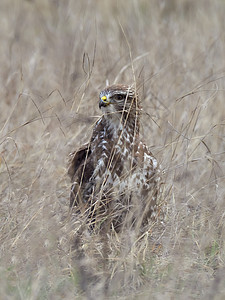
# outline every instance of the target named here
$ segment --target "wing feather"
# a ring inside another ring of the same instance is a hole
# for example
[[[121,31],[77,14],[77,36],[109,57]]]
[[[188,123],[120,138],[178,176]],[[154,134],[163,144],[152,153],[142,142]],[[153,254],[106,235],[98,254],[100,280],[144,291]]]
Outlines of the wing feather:
[[[91,150],[89,146],[89,143],[88,143],[84,145],[76,151],[69,155],[73,156],[72,157],[68,171],[68,175],[70,176],[72,182],[75,175],[75,174],[80,167],[80,166],[84,164],[85,159],[87,159],[91,153]]]

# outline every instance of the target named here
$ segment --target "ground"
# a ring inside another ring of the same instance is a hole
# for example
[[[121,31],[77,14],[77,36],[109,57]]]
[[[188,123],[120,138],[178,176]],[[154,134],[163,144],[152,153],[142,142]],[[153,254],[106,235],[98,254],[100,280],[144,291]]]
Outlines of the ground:
[[[1,98],[0,135],[0,292],[2,299],[55,299],[90,298],[149,299],[225,299],[224,264],[225,257],[224,236],[225,186],[224,182],[225,160],[225,111],[224,107],[225,81],[225,1],[221,0],[121,1],[106,1],[2,0],[0,6],[0,92]],[[135,82],[139,85],[143,108],[142,119],[142,135],[151,150],[159,160],[163,171],[163,199],[164,223],[156,224],[137,241],[129,231],[119,236],[112,232],[107,233],[103,243],[99,236],[86,233],[81,239],[76,238],[77,224],[71,221],[69,214],[70,181],[67,175],[68,156],[71,151],[88,141],[94,123],[101,113],[98,108],[98,93],[108,84]]]

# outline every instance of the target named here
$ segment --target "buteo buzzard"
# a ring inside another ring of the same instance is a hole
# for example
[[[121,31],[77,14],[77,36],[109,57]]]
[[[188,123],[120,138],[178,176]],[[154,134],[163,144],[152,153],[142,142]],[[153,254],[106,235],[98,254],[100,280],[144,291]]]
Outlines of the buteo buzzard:
[[[157,199],[157,195],[159,191],[160,178],[158,164],[156,159],[140,139],[139,132],[140,105],[137,93],[133,87],[125,85],[113,85],[104,89],[100,94],[99,107],[102,111],[104,115],[96,122],[90,142],[74,152],[70,167],[68,172],[72,180],[72,184],[70,198],[70,205],[75,212],[84,214],[88,223],[100,227],[104,224],[109,224],[118,231],[125,226],[134,226],[134,224],[145,225],[150,217],[156,217]]]

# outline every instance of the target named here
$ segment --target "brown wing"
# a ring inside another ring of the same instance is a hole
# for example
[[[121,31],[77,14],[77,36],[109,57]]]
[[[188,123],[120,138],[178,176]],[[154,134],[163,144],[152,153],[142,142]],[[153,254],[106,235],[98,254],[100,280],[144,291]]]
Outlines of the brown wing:
[[[71,180],[72,182],[74,177],[74,176],[81,165],[84,164],[85,160],[90,155],[91,151],[89,145],[89,143],[88,143],[84,145],[79,149],[71,154],[72,157],[68,171],[68,175],[70,176]]]
[[[135,150],[135,156],[137,163],[137,168],[134,172],[134,176],[135,180],[134,185],[136,187],[138,198],[141,199],[142,207],[141,213],[142,225],[147,225],[149,219],[155,220],[158,215],[158,210],[157,206],[159,201],[158,196],[160,189],[160,169],[157,160],[148,148],[142,141],[138,141]]]
[[[73,180],[75,175],[80,166],[84,164],[85,160],[89,157],[92,151],[90,146],[93,142],[98,136],[99,132],[102,131],[103,128],[104,130],[105,122],[104,118],[102,118],[97,121],[97,124],[94,129],[92,135],[90,142],[85,144],[80,148],[76,151],[74,151],[71,155],[72,157],[68,171],[68,175],[70,176],[71,180],[72,182]]]

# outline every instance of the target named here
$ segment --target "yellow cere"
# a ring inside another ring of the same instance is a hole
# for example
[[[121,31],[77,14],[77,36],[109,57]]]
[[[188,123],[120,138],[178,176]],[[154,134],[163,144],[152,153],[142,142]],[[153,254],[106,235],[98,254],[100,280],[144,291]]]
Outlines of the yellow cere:
[[[107,99],[106,95],[105,97],[104,95],[101,99],[101,100],[106,101]]]

